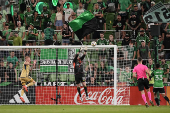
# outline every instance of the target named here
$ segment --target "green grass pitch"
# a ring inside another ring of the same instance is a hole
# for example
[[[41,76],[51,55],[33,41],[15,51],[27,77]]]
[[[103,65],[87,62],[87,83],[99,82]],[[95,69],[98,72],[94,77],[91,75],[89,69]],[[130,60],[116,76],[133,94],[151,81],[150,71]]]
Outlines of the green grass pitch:
[[[103,105],[1,105],[0,108],[0,113],[169,113],[170,111],[170,106],[159,106],[161,107],[153,106],[155,107],[149,106],[151,107],[147,108],[144,106],[117,106],[107,105],[109,106]]]

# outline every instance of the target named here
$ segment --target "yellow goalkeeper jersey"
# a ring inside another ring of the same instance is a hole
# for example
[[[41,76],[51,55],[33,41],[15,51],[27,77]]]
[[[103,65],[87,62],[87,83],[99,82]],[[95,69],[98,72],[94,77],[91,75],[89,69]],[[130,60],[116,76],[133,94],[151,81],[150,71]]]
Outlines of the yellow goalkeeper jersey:
[[[23,68],[21,74],[20,78],[21,77],[27,77],[29,74],[30,69],[30,65],[24,65],[23,63]],[[24,64],[26,62],[25,60]]]

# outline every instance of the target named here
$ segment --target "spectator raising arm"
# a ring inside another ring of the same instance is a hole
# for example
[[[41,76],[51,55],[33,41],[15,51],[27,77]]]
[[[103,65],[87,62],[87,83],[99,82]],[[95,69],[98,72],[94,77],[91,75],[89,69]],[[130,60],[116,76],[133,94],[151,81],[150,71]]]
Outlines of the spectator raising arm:
[[[138,48],[137,55],[138,59],[140,56],[140,52]]]

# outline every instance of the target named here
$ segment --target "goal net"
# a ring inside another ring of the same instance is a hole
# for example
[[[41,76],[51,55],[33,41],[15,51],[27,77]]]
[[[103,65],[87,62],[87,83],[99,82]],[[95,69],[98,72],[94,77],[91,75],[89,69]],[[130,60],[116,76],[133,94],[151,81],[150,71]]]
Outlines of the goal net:
[[[25,92],[23,96],[26,104],[47,105],[64,104],[76,105],[77,104],[114,105],[129,105],[130,91],[129,85],[131,81],[131,68],[132,62],[131,57],[133,53],[129,51],[128,47],[118,47],[114,45],[102,45],[93,47],[91,46],[87,46],[88,50],[86,55],[83,61],[83,70],[87,87],[89,98],[89,100],[86,100],[86,95],[82,83],[80,88],[83,100],[83,103],[80,99],[77,89],[75,81],[73,61],[75,55],[81,47],[83,47],[82,53],[80,51],[79,57],[83,56],[85,46],[1,46],[0,51],[0,104],[23,104],[21,100],[20,100],[22,85],[21,86],[20,76],[26,56],[30,57],[32,62],[36,59],[36,66],[30,71],[29,76],[33,78],[36,82],[34,86],[28,87],[28,92]]]

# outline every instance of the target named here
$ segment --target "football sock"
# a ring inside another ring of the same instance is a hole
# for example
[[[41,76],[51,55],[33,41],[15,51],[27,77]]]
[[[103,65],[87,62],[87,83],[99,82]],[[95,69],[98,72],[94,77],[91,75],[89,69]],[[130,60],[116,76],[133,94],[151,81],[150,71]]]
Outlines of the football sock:
[[[86,95],[87,96],[88,96],[87,87],[86,85],[84,88]]]
[[[164,98],[169,104],[169,98],[166,96],[164,96]]]
[[[21,91],[21,98],[23,96],[24,92],[23,88]]]
[[[159,99],[157,98],[155,98],[155,101],[158,106],[159,106]]]
[[[35,84],[32,82],[30,83],[25,87],[33,86]]]
[[[145,94],[142,94],[142,98],[146,105],[147,102],[146,99]]]
[[[81,96],[80,87],[77,87],[77,91],[78,91],[80,98]]]
[[[150,101],[151,99],[151,94],[152,93],[148,92],[148,97]]]

